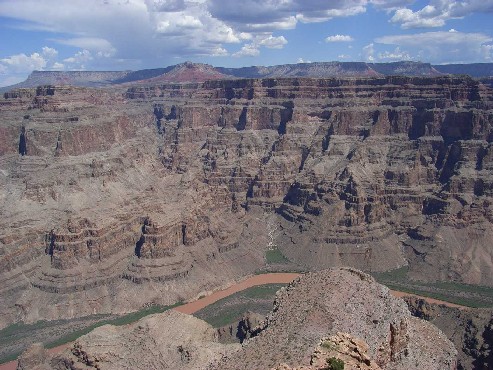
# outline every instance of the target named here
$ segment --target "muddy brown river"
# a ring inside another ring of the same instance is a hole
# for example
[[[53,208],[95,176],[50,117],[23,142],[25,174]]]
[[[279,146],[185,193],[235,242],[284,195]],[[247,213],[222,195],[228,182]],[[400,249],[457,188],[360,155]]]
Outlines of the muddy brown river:
[[[207,296],[174,308],[177,311],[188,314],[192,314],[223,298],[251,287],[268,284],[274,284],[289,283],[302,274],[297,273],[266,273],[268,274],[254,275],[223,290],[217,291]],[[466,308],[466,307],[443,301],[402,292],[390,290],[392,294],[397,297],[409,296],[413,296],[421,298],[430,303],[439,304],[443,304],[450,307],[462,308]],[[15,370],[17,366],[17,360],[0,365],[0,370]],[[51,353],[59,353],[64,349],[69,347],[72,343],[68,343],[61,346],[53,348],[48,351]]]

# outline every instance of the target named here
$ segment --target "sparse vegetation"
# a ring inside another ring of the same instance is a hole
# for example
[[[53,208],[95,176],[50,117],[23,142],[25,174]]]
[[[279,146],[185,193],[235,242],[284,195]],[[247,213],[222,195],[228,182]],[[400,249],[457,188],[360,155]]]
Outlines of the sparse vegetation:
[[[268,264],[279,264],[288,263],[290,262],[281,252],[278,248],[274,248],[266,251],[266,255],[265,256],[267,265]]]
[[[391,289],[401,291],[408,293],[436,299],[464,306],[476,308],[489,307],[493,307],[493,288],[484,286],[480,286],[460,283],[451,281],[447,282],[422,282],[409,279],[408,274],[408,267],[406,266],[401,268],[381,273],[375,273],[374,276],[377,281],[385,285]]]
[[[340,359],[333,357],[331,357],[327,359],[327,366],[328,364],[327,370],[344,370],[344,361],[343,361]]]
[[[321,343],[321,347],[322,347],[328,350],[329,351],[335,350],[337,348],[333,342],[332,344],[332,342],[328,340]]]
[[[195,313],[194,316],[204,320],[216,328],[225,326],[233,323],[242,317],[245,312],[250,311],[262,313],[266,313],[270,311],[276,292],[286,284],[267,284],[249,288],[218,301]]]

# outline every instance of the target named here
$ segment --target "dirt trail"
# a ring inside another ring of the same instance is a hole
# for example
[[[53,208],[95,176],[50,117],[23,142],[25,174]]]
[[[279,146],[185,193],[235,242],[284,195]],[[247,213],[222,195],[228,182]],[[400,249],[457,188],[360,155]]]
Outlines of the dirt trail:
[[[251,287],[267,284],[272,284],[289,283],[302,274],[297,273],[269,273],[265,274],[252,276],[223,290],[217,291],[210,295],[174,308],[177,311],[188,314],[192,314],[223,298],[227,297],[233,294]],[[463,309],[467,307],[426,297],[398,291],[391,290],[391,293],[396,297],[413,296],[421,298],[430,303],[437,304],[443,304],[450,307],[460,308]],[[0,370],[15,370],[17,366],[17,360],[0,365]],[[53,348],[48,351],[51,353],[59,353],[64,349],[69,347],[72,343],[69,343]]]

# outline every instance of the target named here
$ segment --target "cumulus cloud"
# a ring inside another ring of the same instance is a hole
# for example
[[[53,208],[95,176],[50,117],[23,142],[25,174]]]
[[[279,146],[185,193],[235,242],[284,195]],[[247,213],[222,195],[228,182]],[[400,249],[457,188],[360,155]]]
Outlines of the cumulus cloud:
[[[355,40],[350,36],[348,35],[340,35],[339,34],[335,35],[329,36],[325,38],[325,42],[350,42]]]
[[[90,61],[94,59],[94,58],[89,50],[83,49],[85,50],[79,51],[73,56],[65,59],[62,61],[70,65],[72,69],[79,69],[83,70],[86,69],[86,64]]]
[[[65,69],[65,65],[62,63],[56,62],[51,66],[50,70],[60,71]]]
[[[252,44],[245,44],[241,49],[241,50],[232,54],[235,57],[242,57],[246,56],[251,57],[258,56],[260,53],[260,51],[256,45]]]
[[[284,36],[275,37],[269,34],[261,34],[254,37],[251,43],[246,44],[237,52],[232,54],[235,57],[237,57],[250,56],[248,57],[257,56],[260,54],[260,48],[263,47],[271,49],[282,49],[288,42]]]
[[[264,46],[267,48],[274,49],[282,49],[288,42],[284,36],[280,36],[276,37],[269,35],[269,36],[259,41],[259,45]]]
[[[372,43],[369,44],[363,47],[362,51],[363,59],[367,61],[372,62],[375,60],[374,53],[375,55],[375,51],[374,44]]]
[[[56,59],[58,55],[58,51],[56,49],[49,47],[46,46],[42,48],[42,54],[46,59],[50,61]]]
[[[448,31],[425,32],[423,33],[400,35],[393,35],[376,38],[375,42],[380,44],[395,45],[406,48],[412,55],[418,58],[437,63],[454,62],[466,62],[475,61],[485,58],[484,52],[489,49],[493,38],[483,33],[467,33],[452,30]]]
[[[28,74],[34,70],[47,70],[62,69],[56,60],[58,56],[58,51],[53,48],[45,46],[38,52],[34,52],[30,54],[21,53],[2,58],[0,60],[0,86],[6,86],[18,83],[24,80]]]
[[[300,58],[297,59],[297,63],[313,63],[309,60],[305,60],[305,59],[300,57]]]
[[[39,53],[35,52],[30,55],[29,56],[23,53],[11,56],[6,58],[0,59],[0,61],[4,66],[4,70],[10,71],[14,73],[19,73],[30,72],[33,70],[42,70],[47,64],[47,60]]]
[[[444,26],[448,20],[463,18],[475,12],[493,12],[493,2],[489,0],[473,0],[459,1],[433,0],[429,4],[418,10],[414,11],[408,8],[401,8],[396,10],[390,22],[401,24],[401,27],[405,29],[415,28],[438,27]]]
[[[399,47],[397,47],[392,51],[385,51],[381,53],[378,54],[378,59],[381,61],[393,61],[410,60],[412,59],[410,54],[406,51],[402,51]]]

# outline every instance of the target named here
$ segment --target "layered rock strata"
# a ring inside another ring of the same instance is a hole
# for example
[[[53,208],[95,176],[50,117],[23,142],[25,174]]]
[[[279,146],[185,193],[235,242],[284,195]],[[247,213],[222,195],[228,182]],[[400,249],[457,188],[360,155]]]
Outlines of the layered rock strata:
[[[0,327],[16,321],[77,317],[97,313],[124,313],[151,303],[167,304],[197,296],[254,272],[264,264],[264,250],[276,246],[289,260],[310,270],[347,264],[368,271],[382,271],[409,264],[411,277],[422,279],[446,279],[492,285],[492,186],[493,90],[469,78],[378,77],[370,78],[217,80],[203,83],[142,85],[114,90],[48,86],[10,91],[0,102],[0,276],[3,282]]]

